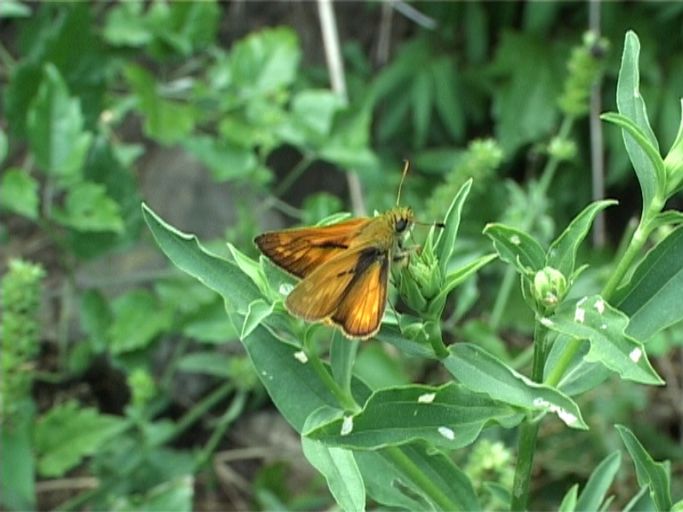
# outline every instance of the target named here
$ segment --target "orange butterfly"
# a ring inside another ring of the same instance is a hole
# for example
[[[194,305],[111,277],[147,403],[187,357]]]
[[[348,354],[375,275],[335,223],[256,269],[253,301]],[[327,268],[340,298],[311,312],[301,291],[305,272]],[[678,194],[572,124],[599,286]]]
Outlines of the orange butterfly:
[[[286,298],[285,305],[290,313],[307,321],[324,321],[338,326],[348,338],[368,339],[377,333],[385,310],[390,264],[406,262],[411,248],[404,248],[404,240],[415,222],[412,208],[397,206],[378,216],[357,218],[326,226],[315,226],[264,233],[255,238],[255,244],[273,263],[302,280]],[[407,164],[403,174],[407,172]]]

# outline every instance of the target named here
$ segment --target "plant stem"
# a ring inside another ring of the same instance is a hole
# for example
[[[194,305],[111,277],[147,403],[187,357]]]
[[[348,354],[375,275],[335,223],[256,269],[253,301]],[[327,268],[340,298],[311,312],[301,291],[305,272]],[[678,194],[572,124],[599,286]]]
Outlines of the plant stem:
[[[649,231],[642,219],[635,231],[627,248],[603,289],[600,295],[608,302],[619,285],[636,257],[645,243],[649,235]]]
[[[511,502],[511,510],[525,510],[528,503],[530,482],[536,443],[540,422],[527,418],[520,427],[518,442],[518,451]],[[537,382],[542,382],[546,355],[546,346],[547,328],[536,321],[534,336],[534,351],[532,375],[532,379]]]
[[[221,418],[210,438],[199,454],[198,454],[196,467],[200,468],[205,465],[212,453],[215,451],[216,447],[223,436],[226,430],[240,415],[243,411],[247,395],[245,391],[240,390],[235,395],[231,404]]]
[[[158,442],[158,444],[162,444],[176,437],[205,414],[210,409],[228,395],[234,388],[233,382],[227,382],[216,389],[186,413],[176,424],[174,429],[170,432],[168,436]]]
[[[572,338],[567,345],[556,365],[552,369],[549,374],[544,383],[550,386],[555,386],[560,382],[571,362],[573,358],[580,348],[583,342],[584,341],[577,338]]]
[[[424,491],[439,508],[445,511],[450,511],[458,509],[457,505],[434,484],[432,480],[424,474],[420,468],[398,447],[393,446],[384,449],[381,453],[389,459],[393,464],[399,468],[416,484]]]
[[[440,359],[444,359],[450,355],[444,343],[439,320],[437,319],[425,323],[428,338],[436,356]]]
[[[355,400],[349,391],[347,392],[339,386],[326,367],[322,364],[315,348],[311,346],[310,337],[307,337],[304,344],[305,352],[312,367],[324,384],[335,397],[341,406],[348,411],[356,412],[360,411],[360,407]]]

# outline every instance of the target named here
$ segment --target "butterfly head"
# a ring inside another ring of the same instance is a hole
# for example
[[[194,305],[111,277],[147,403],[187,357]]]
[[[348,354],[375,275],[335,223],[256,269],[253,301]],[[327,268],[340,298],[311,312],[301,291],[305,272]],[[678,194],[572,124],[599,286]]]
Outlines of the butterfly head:
[[[389,216],[395,235],[401,235],[408,232],[414,223],[414,215],[413,210],[409,207],[395,207],[389,211]]]

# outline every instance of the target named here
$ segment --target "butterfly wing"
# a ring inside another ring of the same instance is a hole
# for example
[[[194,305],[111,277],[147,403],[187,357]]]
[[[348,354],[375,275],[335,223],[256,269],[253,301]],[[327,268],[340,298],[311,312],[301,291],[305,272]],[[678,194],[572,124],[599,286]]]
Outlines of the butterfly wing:
[[[371,220],[367,218],[357,218],[327,226],[299,228],[274,232],[267,232],[255,238],[255,242],[259,249],[274,263],[299,278],[304,278],[317,268],[348,250],[354,236]]]
[[[385,309],[388,277],[389,260],[388,252],[373,245],[365,245],[342,253],[318,267],[300,283],[294,289],[286,299],[286,306],[291,313],[309,321],[328,320],[340,326],[346,335],[355,338],[368,338],[377,332]]]

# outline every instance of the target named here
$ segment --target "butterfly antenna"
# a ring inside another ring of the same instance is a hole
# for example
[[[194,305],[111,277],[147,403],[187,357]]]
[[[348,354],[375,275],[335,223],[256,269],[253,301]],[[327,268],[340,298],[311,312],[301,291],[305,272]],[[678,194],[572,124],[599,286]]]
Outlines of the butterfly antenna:
[[[400,199],[402,187],[404,180],[409,170],[410,164],[409,160],[404,160],[404,167],[403,169],[401,178],[398,189],[396,204],[398,206],[400,202]]]

